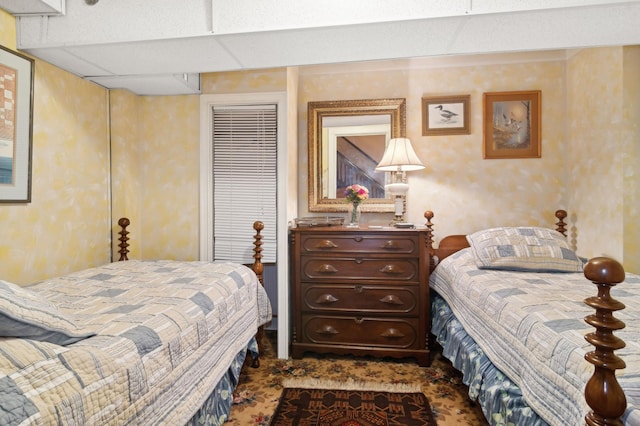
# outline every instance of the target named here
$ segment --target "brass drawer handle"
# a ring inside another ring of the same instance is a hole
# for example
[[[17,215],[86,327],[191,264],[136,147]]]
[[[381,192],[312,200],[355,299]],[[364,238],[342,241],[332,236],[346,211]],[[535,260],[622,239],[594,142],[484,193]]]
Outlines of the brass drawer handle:
[[[395,338],[401,338],[405,337],[405,335],[395,328],[390,328],[381,334],[382,337]]]
[[[317,270],[318,273],[323,274],[333,274],[338,272],[338,270],[333,266],[329,264],[321,264]]]
[[[317,298],[315,302],[318,304],[329,304],[337,302],[340,299],[338,299],[331,294],[323,294]]]
[[[389,250],[396,250],[401,249],[401,245],[400,247],[394,240],[387,240],[381,247],[382,249]]]
[[[318,334],[331,335],[335,335],[340,333],[332,326],[330,325],[325,325],[320,328],[321,329],[316,330],[316,333]]]
[[[316,246],[316,248],[323,249],[329,249],[336,248],[339,246],[330,240],[321,240]]]
[[[404,303],[401,299],[401,298],[395,295],[388,295],[379,300],[381,301],[380,302],[393,305],[404,305]]]
[[[404,273],[404,269],[403,269],[398,266],[394,264],[388,264],[381,268],[379,272],[386,274],[395,275],[399,275]]]

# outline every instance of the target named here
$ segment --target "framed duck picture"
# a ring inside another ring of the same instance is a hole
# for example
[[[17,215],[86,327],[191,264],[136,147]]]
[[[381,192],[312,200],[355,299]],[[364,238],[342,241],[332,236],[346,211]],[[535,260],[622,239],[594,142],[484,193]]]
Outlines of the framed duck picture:
[[[541,91],[536,89],[531,91],[491,92],[483,94],[483,159],[536,158],[541,158]]]
[[[435,96],[422,98],[422,111],[423,135],[428,136],[451,135],[459,135],[470,134],[469,115],[469,109],[470,95],[458,95],[454,96]]]

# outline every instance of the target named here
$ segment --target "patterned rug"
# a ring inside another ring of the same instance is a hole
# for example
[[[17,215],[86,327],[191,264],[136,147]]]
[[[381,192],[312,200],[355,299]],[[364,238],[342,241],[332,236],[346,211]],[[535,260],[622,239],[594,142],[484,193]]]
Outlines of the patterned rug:
[[[377,383],[373,384],[361,383],[330,382],[319,385],[302,381],[299,387],[288,387],[291,383],[285,383],[281,397],[270,424],[272,426],[390,426],[395,425],[410,426],[436,426],[427,398],[415,385],[412,393],[403,391],[406,386],[397,387],[393,385]]]
[[[368,357],[339,356],[308,353],[301,359],[279,359],[276,355],[276,334],[268,331],[264,340],[264,351],[259,369],[251,368],[248,361],[243,368],[229,419],[225,426],[266,426],[270,423],[285,387],[293,387],[300,384],[292,381],[312,380],[342,382],[354,381],[370,383],[374,382],[397,386],[417,386],[427,398],[438,426],[488,426],[478,405],[471,401],[468,396],[468,388],[462,383],[460,374],[436,350],[430,367],[421,367],[409,359],[384,359]]]

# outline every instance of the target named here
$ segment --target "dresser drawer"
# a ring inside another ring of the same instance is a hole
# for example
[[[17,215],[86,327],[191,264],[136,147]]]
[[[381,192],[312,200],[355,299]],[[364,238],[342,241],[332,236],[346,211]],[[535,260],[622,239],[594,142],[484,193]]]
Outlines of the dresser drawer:
[[[385,235],[346,233],[337,233],[326,235],[302,235],[300,245],[302,254],[307,253],[313,254],[320,253],[340,253],[344,254],[353,253],[384,254],[396,254],[409,255],[418,253],[418,240],[417,236],[407,235]]]
[[[389,259],[367,258],[356,258],[320,257],[302,256],[300,263],[302,281],[343,281],[360,280],[395,281],[403,283],[418,283],[419,277],[419,262],[417,258],[396,258]]]
[[[419,288],[415,286],[411,287],[388,286],[346,285],[318,285],[302,284],[302,309],[306,311],[343,312],[370,314],[375,313],[381,314],[410,315],[418,315],[418,296]]]
[[[303,316],[305,343],[340,345],[371,346],[400,349],[415,348],[420,346],[417,336],[417,319],[385,319],[342,316],[338,317],[326,316]]]

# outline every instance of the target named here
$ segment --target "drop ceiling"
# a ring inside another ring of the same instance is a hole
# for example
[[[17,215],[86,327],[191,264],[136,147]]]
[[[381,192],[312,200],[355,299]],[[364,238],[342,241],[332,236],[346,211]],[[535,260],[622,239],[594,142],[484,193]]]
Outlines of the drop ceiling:
[[[96,3],[84,0],[0,0],[0,7],[16,15],[18,49],[107,88],[124,88],[141,95],[163,95],[200,93],[199,77],[200,73],[394,59],[459,57],[463,55],[514,52],[553,51],[595,46],[640,45],[640,1],[586,0],[401,0],[315,0],[311,2],[296,0],[100,0]]]

